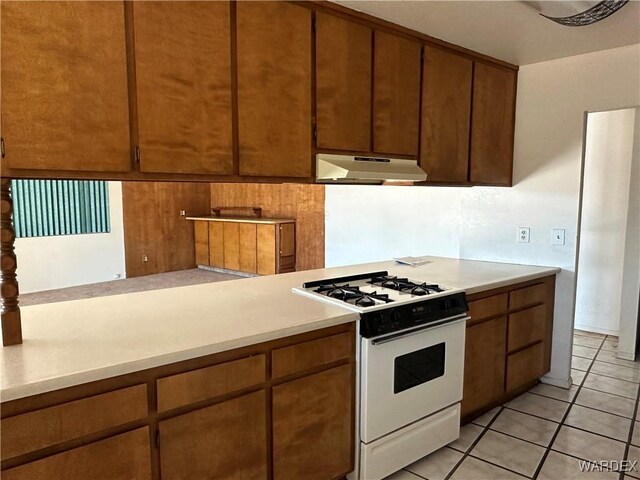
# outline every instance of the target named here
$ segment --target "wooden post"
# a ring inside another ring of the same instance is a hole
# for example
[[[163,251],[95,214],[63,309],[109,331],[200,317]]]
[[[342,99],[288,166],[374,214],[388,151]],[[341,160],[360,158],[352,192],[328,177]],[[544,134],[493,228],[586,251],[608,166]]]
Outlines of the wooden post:
[[[13,203],[10,195],[11,185],[11,179],[4,177],[0,180],[0,281],[1,302],[0,306],[2,341],[3,346],[22,344],[22,334],[20,310],[18,304],[18,298],[19,290],[16,275],[17,262],[14,250],[15,232],[13,224]]]

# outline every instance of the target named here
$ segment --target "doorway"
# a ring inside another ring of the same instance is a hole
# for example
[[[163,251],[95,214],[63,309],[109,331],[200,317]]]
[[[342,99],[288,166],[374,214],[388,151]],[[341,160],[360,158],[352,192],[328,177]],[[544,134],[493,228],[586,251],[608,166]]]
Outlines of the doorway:
[[[635,359],[638,330],[638,310],[640,294],[640,107],[587,113],[584,155],[577,266],[576,302],[574,322],[575,329],[619,337],[617,354],[620,358]]]

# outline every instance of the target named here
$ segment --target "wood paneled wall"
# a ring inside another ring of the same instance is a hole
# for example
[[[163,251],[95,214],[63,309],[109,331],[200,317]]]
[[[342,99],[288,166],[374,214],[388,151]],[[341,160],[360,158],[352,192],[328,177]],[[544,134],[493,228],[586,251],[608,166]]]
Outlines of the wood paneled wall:
[[[210,188],[209,183],[155,182],[123,182],[123,206],[126,273],[127,277],[132,277],[195,268],[195,257],[193,223],[179,214],[183,209],[187,215],[209,214]]]
[[[306,270],[324,267],[324,213],[325,193],[324,186],[317,185],[279,184],[215,183],[211,185],[211,206],[249,206],[262,207],[264,217],[289,218],[296,218],[296,270]]]

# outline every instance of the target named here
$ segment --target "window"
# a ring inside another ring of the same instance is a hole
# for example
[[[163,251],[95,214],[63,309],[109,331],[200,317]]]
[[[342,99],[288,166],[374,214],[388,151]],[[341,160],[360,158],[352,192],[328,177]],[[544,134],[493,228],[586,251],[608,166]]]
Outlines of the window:
[[[14,225],[17,238],[97,233],[108,233],[110,229],[108,193],[107,181],[40,180],[12,180],[12,195],[14,207]]]

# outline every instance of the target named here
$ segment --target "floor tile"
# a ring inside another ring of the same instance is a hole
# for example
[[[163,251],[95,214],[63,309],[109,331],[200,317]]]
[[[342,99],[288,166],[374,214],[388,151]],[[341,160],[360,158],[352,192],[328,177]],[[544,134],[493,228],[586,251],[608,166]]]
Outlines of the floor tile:
[[[579,345],[573,345],[573,356],[584,357],[582,358],[593,359],[598,352],[598,349],[594,348],[587,347]]]
[[[594,348],[596,349],[599,348],[604,340],[604,338],[599,338],[587,336],[575,335],[574,334],[573,341],[574,346],[577,345]]]
[[[568,389],[558,387],[546,384],[540,383],[534,387],[529,390],[529,392],[563,401],[568,402],[572,401],[575,396],[578,388],[575,384]]]
[[[640,422],[636,421],[634,421],[634,428],[632,437],[631,442],[632,445],[639,446],[640,448]]]
[[[493,430],[513,436],[545,447],[548,446],[558,426],[556,423],[513,410],[508,409],[504,409],[490,427]]]
[[[585,371],[577,370],[572,368],[571,371],[571,376],[574,384],[576,385],[580,385],[586,374],[586,372]]]
[[[384,480],[423,480],[418,476],[405,470],[401,470],[385,478]]]
[[[640,447],[635,446],[631,445],[629,448],[629,450],[626,458],[631,461],[633,462],[637,462],[638,467],[639,465],[639,471],[640,469]],[[636,475],[639,473],[637,472],[628,472],[632,475]]]
[[[615,351],[617,351],[618,342],[613,340],[606,339],[603,343],[601,347],[602,350]]]
[[[475,447],[471,450],[470,455],[492,463],[509,469],[529,477],[533,475],[544,453],[545,449],[522,440],[510,437],[494,431],[487,431]]]
[[[618,352],[607,350],[602,350],[597,354],[596,359],[599,361],[610,363],[631,368],[640,369],[640,362],[638,361],[627,360],[619,358],[617,358],[616,353]]]
[[[583,385],[585,387],[591,389],[635,399],[638,393],[639,385],[635,383],[593,373],[589,373]]]
[[[483,427],[476,425],[472,423],[469,423],[461,427],[460,432],[460,437],[456,440],[448,445],[448,446],[457,450],[464,453],[470,448],[473,443],[484,429]]]
[[[625,380],[640,383],[640,370],[633,368],[626,367],[603,362],[595,360],[591,368],[591,372]]]
[[[565,402],[558,400],[528,393],[525,393],[508,403],[508,408],[531,414],[550,420],[558,422],[561,420],[569,405]]]
[[[592,359],[576,356],[574,355],[572,358],[572,362],[571,367],[578,370],[587,371],[590,366],[592,362]]]
[[[584,330],[574,329],[574,335],[588,336],[591,337],[603,339],[607,336],[604,334],[593,332],[586,331]]]
[[[565,421],[565,424],[625,442],[627,441],[632,419],[626,418],[585,407],[573,404]]]
[[[616,480],[620,474],[613,472],[583,472],[580,468],[580,460],[554,451],[550,451],[537,478],[540,480],[576,480],[587,479],[592,480],[607,479]]]
[[[472,457],[467,457],[462,463],[454,472],[450,479],[453,480],[511,480],[527,478],[525,477]]]
[[[432,480],[444,480],[451,471],[463,456],[460,452],[444,447],[408,466],[405,469],[422,477]]]
[[[635,400],[607,393],[589,389],[583,387],[576,398],[575,403],[584,406],[611,413],[629,418],[633,418]]]
[[[623,458],[625,447],[625,443],[580,430],[567,426],[562,426],[555,440],[551,447],[554,450],[569,454],[585,460],[595,461],[608,460],[615,460]]]
[[[494,418],[499,411],[501,407],[495,407],[487,412],[481,416],[473,420],[472,422],[478,425],[485,426]]]

